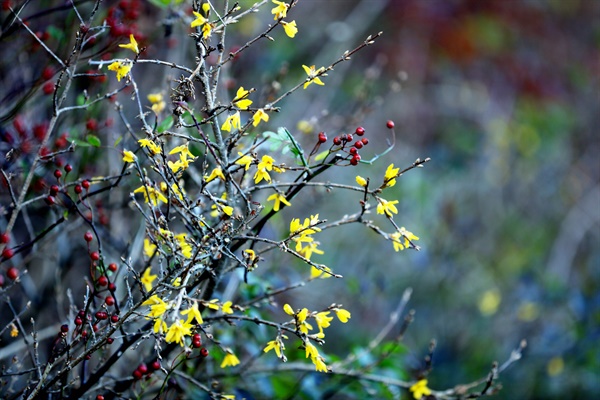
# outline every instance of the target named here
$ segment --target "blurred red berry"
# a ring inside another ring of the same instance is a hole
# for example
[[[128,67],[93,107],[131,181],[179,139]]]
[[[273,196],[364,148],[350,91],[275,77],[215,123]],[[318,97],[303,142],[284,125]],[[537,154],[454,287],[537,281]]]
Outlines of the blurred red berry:
[[[364,135],[365,131],[366,130],[362,127],[357,127],[355,131],[355,134],[359,136],[360,136]]]
[[[324,132],[320,132],[318,135],[318,139],[319,143],[325,143],[327,140],[327,136]]]
[[[98,126],[97,122],[94,118],[90,119],[86,122],[86,126],[87,130],[92,131],[96,131]]]
[[[389,129],[393,129],[395,125],[393,121],[392,120],[388,120],[386,123],[387,128]]]
[[[93,261],[97,261],[101,258],[100,257],[99,253],[94,251],[95,252],[90,253],[90,257]]]
[[[110,263],[108,267],[108,269],[112,272],[116,272],[117,270],[117,265],[114,263]]]
[[[354,147],[358,149],[360,149],[364,146],[363,145],[362,141],[359,140],[355,142]]]
[[[90,186],[90,182],[87,180],[82,181],[82,184],[81,184],[84,189],[88,190]]]
[[[56,178],[59,179],[62,177],[62,173],[61,171],[57,169],[58,170],[53,171],[55,172],[53,173]]]
[[[113,323],[117,323],[119,320],[119,316],[117,315],[112,315],[111,318],[111,322]]]
[[[342,144],[342,141],[340,137],[339,136],[335,136],[337,137],[334,137],[333,142],[334,145],[338,146]]]
[[[49,80],[53,77],[54,73],[54,72],[53,68],[48,66],[49,67],[45,67],[42,72],[42,79],[45,80]]]
[[[5,232],[0,235],[0,243],[5,244],[9,242],[10,241],[10,237],[8,233]]]
[[[19,277],[19,273],[18,269],[14,267],[11,267],[7,270],[6,275],[9,279],[10,279],[14,281],[15,280]]]
[[[68,165],[65,165],[64,170],[68,173],[70,173],[72,170],[72,166],[70,164],[66,164]]]
[[[100,286],[104,286],[108,285],[108,279],[104,276],[100,276],[97,281],[97,284]]]
[[[54,83],[50,81],[48,81],[42,86],[42,90],[45,95],[51,95],[53,92],[54,94],[55,87]]]
[[[91,242],[93,239],[93,234],[91,232],[87,231],[84,235],[84,240],[87,242]]]
[[[82,189],[81,185],[77,184],[74,187],[74,191],[76,194],[80,194],[82,193]]]
[[[14,255],[14,254],[13,250],[9,248],[5,248],[2,252],[2,257],[6,260],[11,259]]]
[[[106,305],[111,306],[113,306],[115,304],[115,300],[114,297],[110,296],[107,296],[105,299],[105,301]]]

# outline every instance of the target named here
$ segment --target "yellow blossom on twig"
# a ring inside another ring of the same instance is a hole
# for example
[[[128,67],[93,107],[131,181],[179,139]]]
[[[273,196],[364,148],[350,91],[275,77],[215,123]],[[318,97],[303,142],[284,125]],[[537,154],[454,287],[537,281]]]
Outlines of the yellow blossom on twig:
[[[234,106],[238,107],[239,109],[246,110],[252,104],[252,100],[247,99],[248,94],[249,96],[249,91],[245,90],[242,86],[237,90],[236,96],[232,102]]]
[[[282,203],[288,206],[291,206],[291,204],[285,197],[285,196],[279,193],[275,193],[273,194],[267,198],[267,201],[274,201],[273,211],[278,212],[280,208],[280,204]]]
[[[380,214],[385,214],[390,217],[392,216],[392,213],[397,214],[398,212],[397,208],[395,206],[398,202],[397,200],[389,201],[386,200],[382,198],[378,198],[377,213]]]
[[[425,395],[429,395],[431,394],[431,390],[427,387],[427,382],[429,382],[425,379],[421,379],[414,384],[409,388],[409,391],[413,392],[413,395],[414,399],[420,399]]]
[[[166,342],[169,343],[175,342],[180,344],[182,347],[185,346],[184,337],[192,334],[191,329],[192,325],[182,320],[178,320],[170,326],[167,332],[165,339]]]
[[[306,89],[310,84],[314,83],[318,85],[324,85],[324,84],[317,75],[323,72],[324,71],[324,67],[318,68],[320,69],[315,69],[315,65],[313,65],[309,67],[305,65],[302,65],[303,68],[308,76],[307,80],[304,84],[303,88]]]
[[[217,177],[224,181],[226,180],[221,168],[217,167],[218,168],[214,168],[211,172],[210,175],[204,177],[205,182],[208,183],[217,178]]]
[[[272,2],[277,5],[271,11],[272,14],[274,14],[274,20],[278,20],[279,19],[284,18],[287,16],[287,12],[289,8],[289,4],[286,3],[282,1],[272,0]]]
[[[124,150],[123,153],[123,161],[128,163],[132,163],[136,161],[137,159],[137,158],[133,152],[126,150]]]
[[[261,108],[256,111],[252,118],[253,120],[253,126],[256,127],[261,121],[268,122],[269,118],[269,115]]]
[[[158,154],[161,152],[161,148],[155,143],[152,140],[148,139],[141,139],[137,142],[143,147],[147,147],[153,155]]]
[[[192,306],[186,310],[181,312],[182,315],[188,315],[186,323],[191,323],[194,319],[198,324],[202,324],[204,323],[200,312],[198,308],[198,304],[197,302],[193,302]]]
[[[391,187],[395,185],[396,183],[396,178],[399,172],[399,168],[394,168],[394,164],[392,163],[387,167],[384,178],[384,187]]]
[[[232,367],[238,365],[240,362],[238,358],[232,352],[228,351],[223,360],[220,366],[221,368]]]
[[[146,268],[141,278],[141,281],[144,286],[146,291],[150,291],[152,289],[153,285],[152,286],[153,281],[157,279],[157,275],[151,275],[151,267],[147,267],[149,268]]]
[[[132,51],[137,54],[139,54],[140,50],[139,49],[138,44],[133,34],[130,34],[129,39],[130,37],[130,43],[126,44],[119,44],[119,47],[131,50]]]
[[[294,38],[298,31],[298,29],[295,20],[294,20],[290,22],[281,21],[281,25],[282,25],[287,36],[291,38]]]
[[[240,113],[238,110],[237,112],[227,117],[225,121],[221,127],[221,130],[225,131],[230,132],[233,127],[233,129],[237,129],[239,130],[241,126],[241,122]]]
[[[247,155],[243,155],[243,153],[239,152],[238,151],[238,155],[241,157],[234,163],[245,167],[243,168],[247,171],[254,160],[253,156]]]
[[[132,67],[132,64],[128,62],[114,61],[116,62],[111,63],[108,67],[109,70],[116,72],[116,76],[118,81],[119,81],[129,73]]]

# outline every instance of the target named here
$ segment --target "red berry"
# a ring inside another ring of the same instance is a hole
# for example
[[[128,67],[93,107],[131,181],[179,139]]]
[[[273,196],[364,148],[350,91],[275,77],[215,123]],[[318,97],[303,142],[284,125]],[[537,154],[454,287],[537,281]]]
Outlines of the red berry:
[[[76,194],[80,194],[82,193],[82,189],[81,185],[77,184],[74,187],[74,191]]]
[[[151,368],[154,370],[159,370],[161,367],[160,361],[156,360],[151,364]]]
[[[15,280],[19,277],[19,273],[18,269],[14,267],[11,267],[7,270],[6,275],[9,279],[10,279],[14,281]]]
[[[366,138],[362,138],[361,141],[363,144],[363,145],[367,145],[369,142],[370,141]]]
[[[354,154],[354,155],[350,161],[350,164],[353,165],[357,165],[360,160],[361,160],[361,156],[357,153],[358,154]]]
[[[318,139],[319,143],[325,143],[327,141],[327,137],[325,133],[324,132],[320,132],[318,135]]]
[[[200,348],[202,344],[200,334],[197,333],[193,335],[192,340],[192,346],[195,348]]]
[[[361,149],[363,146],[363,144],[361,140],[359,140],[355,142],[354,147],[358,149]]]
[[[8,233],[2,233],[0,236],[0,243],[5,244],[6,244],[10,241],[10,237]]]
[[[366,130],[362,127],[357,127],[355,131],[355,134],[359,136],[360,136],[364,135],[365,131]]]
[[[99,328],[97,324],[94,324],[93,327],[92,326],[94,332],[96,332],[100,329]]]
[[[82,330],[81,335],[84,340],[86,339],[88,335],[88,331],[83,331]]]
[[[141,372],[142,374],[146,374],[148,372],[148,368],[147,368],[146,364],[142,363],[137,368],[137,370]]]
[[[62,177],[62,173],[61,171],[57,169],[57,170],[54,171],[54,176],[58,179],[60,179]]]
[[[47,132],[47,128],[46,124],[38,124],[34,126],[33,130],[33,134],[36,139],[41,142],[45,137]]]
[[[67,173],[70,173],[72,170],[72,166],[70,164],[66,164],[64,168]]]
[[[108,338],[107,339],[107,344],[109,344],[109,345],[113,343],[114,342],[114,338],[110,337]]]
[[[94,252],[90,253],[90,258],[94,261],[98,261],[100,258],[100,256],[98,252]]]
[[[387,128],[389,129],[393,129],[395,125],[393,121],[392,120],[388,120],[386,123]]]
[[[114,263],[110,263],[108,267],[108,269],[112,272],[116,272],[117,270],[117,265]]]
[[[100,286],[106,286],[108,283],[108,279],[104,276],[100,276],[97,281],[97,284]]]
[[[80,318],[84,318],[86,314],[84,310],[79,310],[78,315]]]
[[[50,206],[54,205],[56,201],[54,196],[48,195],[45,199],[46,204]]]
[[[136,369],[133,373],[133,376],[135,380],[139,380],[141,379],[143,375],[140,371]]]
[[[84,189],[88,190],[90,186],[90,182],[87,180],[82,181],[82,184],[81,184]]]
[[[353,147],[352,147],[349,149],[349,153],[353,155],[357,154],[357,148]]]
[[[90,131],[96,131],[97,129],[97,121],[94,119],[89,119],[86,123],[86,128]]]
[[[90,355],[92,354],[87,354],[85,357],[86,360],[90,360],[92,356]]]
[[[96,400],[103,400],[105,399],[104,396],[99,394],[99,395],[96,396]]]
[[[113,323],[117,323],[119,320],[119,316],[117,315],[112,315],[111,318],[111,322]]]
[[[80,326],[83,324],[83,321],[81,317],[79,316],[77,316],[74,321],[75,325]]]
[[[107,319],[108,318],[108,314],[106,312],[102,311],[97,311],[95,315],[96,319],[101,320]]]
[[[56,185],[52,185],[50,189],[50,195],[52,196],[56,196],[59,190],[59,187]]]
[[[353,140],[353,136],[352,134],[349,134],[345,135],[345,141],[350,142],[354,141]]]
[[[109,306],[111,306],[115,304],[115,300],[114,297],[110,296],[107,296],[105,299],[105,303]]]
[[[63,324],[61,327],[61,332],[63,333],[67,333],[69,330],[69,326],[67,324]]]
[[[50,95],[54,92],[55,88],[54,83],[50,81],[48,81],[43,85],[42,90],[45,95]]]
[[[114,283],[110,283],[108,286],[108,288],[110,292],[114,292],[116,289],[116,285]]]
[[[333,142],[334,145],[338,146],[342,144],[342,141],[340,137],[339,136],[335,136],[337,137],[334,137]]]
[[[87,242],[91,242],[93,240],[93,236],[91,232],[87,231],[84,235],[84,240]]]
[[[209,354],[209,353],[208,349],[204,348],[203,347],[200,351],[201,356],[203,357],[207,357]]]
[[[2,257],[7,260],[12,258],[14,254],[13,250],[8,248],[5,248],[2,252]]]
[[[42,79],[47,80],[51,79],[53,77],[54,73],[54,72],[53,68],[49,67],[45,67],[42,72]]]

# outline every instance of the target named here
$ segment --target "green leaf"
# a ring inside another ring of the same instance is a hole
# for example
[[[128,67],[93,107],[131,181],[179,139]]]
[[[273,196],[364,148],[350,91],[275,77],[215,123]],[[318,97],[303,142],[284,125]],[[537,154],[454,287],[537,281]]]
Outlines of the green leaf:
[[[117,147],[118,144],[122,141],[123,137],[124,136],[119,136],[116,140],[113,145],[113,147]]]
[[[63,30],[60,29],[52,25],[48,26],[47,31],[51,38],[61,42],[65,35]]]
[[[85,104],[86,103],[86,99],[84,95],[82,94],[81,94],[77,96],[76,100],[76,104],[77,106],[81,106]]]
[[[75,138],[69,138],[69,141],[75,143],[76,146],[85,147],[91,147],[91,143],[90,145],[88,142]]]
[[[316,161],[320,161],[325,159],[330,153],[330,151],[328,150],[326,150],[316,155],[314,159]]]
[[[166,131],[172,127],[174,123],[174,120],[172,115],[170,115],[167,117],[158,125],[157,130],[158,133],[162,133]]]
[[[86,137],[87,142],[91,145],[95,147],[99,147],[101,146],[101,142],[99,138],[97,136],[90,134],[89,133]]]

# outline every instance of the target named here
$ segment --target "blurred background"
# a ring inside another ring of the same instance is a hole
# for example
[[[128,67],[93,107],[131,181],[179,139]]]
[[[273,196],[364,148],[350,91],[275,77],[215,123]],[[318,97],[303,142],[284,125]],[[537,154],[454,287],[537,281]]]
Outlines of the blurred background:
[[[325,85],[298,92],[281,103],[282,113],[272,115],[267,128],[288,127],[309,152],[318,131],[326,131],[330,139],[363,125],[371,144],[360,152],[366,161],[395,143],[393,150],[370,165],[330,170],[324,179],[352,185],[357,174],[379,183],[390,162],[403,169],[419,158],[432,157],[425,167],[405,174],[383,197],[399,200],[397,222],[420,237],[421,251],[394,252],[393,245],[363,226],[348,225],[316,236],[326,254],[312,257],[344,275],[344,280],[319,280],[294,293],[287,301],[316,309],[337,301],[352,312],[351,321],[328,334],[326,351],[329,357],[343,357],[356,347],[365,346],[384,327],[406,288],[414,289],[409,306],[417,314],[405,337],[406,353],[396,361],[393,377],[413,380],[423,368],[430,340],[437,340],[428,386],[442,390],[486,376],[494,359],[502,363],[524,338],[528,344],[523,359],[500,376],[504,387],[498,399],[587,399],[600,392],[600,85],[600,1],[590,0],[361,0],[301,0],[288,16],[297,22],[299,32],[295,39],[286,38],[279,26],[272,34],[277,42],[260,41],[224,72],[230,88],[255,86],[264,103],[306,77],[301,65],[327,66],[371,35],[383,30],[381,38],[323,78]],[[162,22],[174,16],[167,11],[144,1],[136,28],[148,47],[145,57],[180,62],[194,56],[186,24],[174,24],[174,34],[166,38]],[[360,209],[357,193],[311,189],[304,192],[268,226],[266,233],[278,237],[286,236],[290,219],[317,213],[329,222]],[[253,18],[244,19],[228,32],[227,46],[234,51],[273,22],[269,3]],[[161,90],[176,73],[150,65],[137,65],[137,84],[149,91]],[[49,41],[77,25],[37,20],[34,29],[49,33]],[[266,278],[291,260],[275,254],[257,274]],[[292,264],[291,272],[274,285],[294,282],[306,276],[306,266]],[[21,72],[6,56],[1,65],[6,83]],[[108,154],[107,168],[120,168],[120,153]],[[394,230],[381,215],[368,215],[388,232]],[[86,87],[92,96],[107,90],[96,83]],[[111,144],[120,133],[106,124],[105,130]],[[18,56],[19,65],[31,65],[30,53]],[[395,140],[385,126],[386,120],[395,120]],[[38,53],[39,71],[52,62]],[[122,222],[106,228],[122,237]],[[125,103],[126,112],[135,112],[134,104]],[[241,0],[241,7],[247,8],[255,1]],[[39,1],[40,10],[54,2]],[[5,104],[14,94],[6,88]],[[118,122],[118,115],[113,112],[106,117]],[[78,246],[79,258],[88,256]]]

